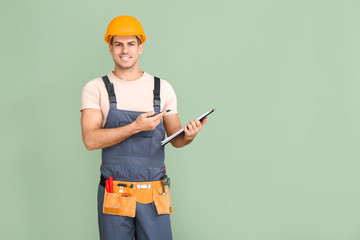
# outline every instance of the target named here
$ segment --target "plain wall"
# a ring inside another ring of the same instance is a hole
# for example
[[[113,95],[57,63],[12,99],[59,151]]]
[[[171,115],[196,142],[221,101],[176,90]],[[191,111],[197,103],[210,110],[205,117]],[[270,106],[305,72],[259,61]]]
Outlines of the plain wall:
[[[109,22],[117,15],[132,15],[140,20],[148,37],[140,61],[140,69],[170,82],[177,94],[179,114],[183,125],[211,108],[217,109],[193,144],[181,149],[166,146],[166,164],[172,183],[171,189],[174,212],[171,216],[174,240],[221,239],[267,240],[360,240],[360,173],[360,126],[359,64],[360,58],[360,1],[265,1],[91,1],[28,1],[15,1],[2,1],[0,9],[1,36],[0,125],[1,193],[0,238],[46,240],[81,239],[98,240],[96,201],[101,151],[87,151],[82,142],[80,123],[80,97],[83,86],[89,81],[113,71],[114,65],[103,37]]]

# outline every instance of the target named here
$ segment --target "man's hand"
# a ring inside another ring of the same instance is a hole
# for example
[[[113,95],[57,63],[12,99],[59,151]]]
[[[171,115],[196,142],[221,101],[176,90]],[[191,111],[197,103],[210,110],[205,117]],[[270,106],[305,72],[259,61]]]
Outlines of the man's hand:
[[[205,117],[201,122],[197,119],[189,122],[184,128],[184,134],[175,138],[170,142],[174,147],[178,148],[183,147],[188,144],[191,143],[197,134],[202,128],[209,118]],[[168,116],[164,116],[164,125],[167,136],[170,136],[182,128],[178,114],[173,114]]]
[[[197,119],[191,121],[184,127],[184,131],[185,135],[184,134],[184,139],[186,142],[190,142],[194,139],[197,134],[202,128],[204,124],[205,124],[208,119],[206,116],[201,122]]]
[[[83,140],[85,145],[88,150],[92,150],[104,148],[112,146],[121,142],[135,134],[141,131],[146,131],[153,130],[159,124],[164,114],[165,113],[161,113],[153,117],[147,117],[154,114],[154,112],[150,112],[142,114],[133,122],[124,126],[113,128],[103,128],[101,127],[103,119],[102,112],[97,109],[82,109],[81,121],[82,131]]]
[[[162,112],[154,116],[151,116],[155,114],[156,113],[152,111],[153,112],[147,112],[140,115],[137,118],[134,122],[134,125],[137,131],[150,131],[155,129],[157,125],[161,122],[161,120],[165,113],[165,111]]]

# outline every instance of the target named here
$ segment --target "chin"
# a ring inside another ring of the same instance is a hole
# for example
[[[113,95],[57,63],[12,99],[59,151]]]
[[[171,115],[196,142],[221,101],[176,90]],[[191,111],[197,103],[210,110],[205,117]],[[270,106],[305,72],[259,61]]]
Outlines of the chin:
[[[119,68],[122,69],[130,69],[135,65],[124,65],[126,66],[122,65],[118,65]]]

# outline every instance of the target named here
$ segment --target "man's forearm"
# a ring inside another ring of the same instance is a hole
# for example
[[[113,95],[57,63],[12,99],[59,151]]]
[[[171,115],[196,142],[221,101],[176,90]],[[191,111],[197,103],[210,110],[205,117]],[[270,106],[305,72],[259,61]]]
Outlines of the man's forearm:
[[[136,126],[134,122],[127,125],[115,128],[111,128],[103,129],[105,128],[97,129],[95,130],[90,133],[88,133],[86,139],[84,139],[84,143],[85,143],[87,149],[90,150],[100,149],[112,146],[121,142],[132,136],[140,131]]]
[[[174,147],[179,148],[183,147],[191,143],[193,139],[189,139],[185,137],[185,134],[184,134],[182,135],[181,135],[175,138],[171,141],[171,143]]]

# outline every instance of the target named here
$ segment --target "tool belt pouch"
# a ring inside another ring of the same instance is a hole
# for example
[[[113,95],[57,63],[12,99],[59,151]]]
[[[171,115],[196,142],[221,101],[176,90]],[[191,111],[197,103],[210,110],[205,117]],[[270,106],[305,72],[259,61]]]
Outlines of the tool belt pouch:
[[[171,198],[169,190],[169,185],[165,186],[165,194],[163,194],[163,188],[162,186],[158,186],[154,184],[153,192],[154,202],[155,205],[157,210],[158,215],[165,214],[169,214],[173,212],[173,208],[171,205]]]
[[[103,205],[103,213],[117,215],[132,217],[135,217],[136,207],[136,200],[134,196],[128,197],[124,197],[122,196],[118,193],[110,193],[105,190]]]

